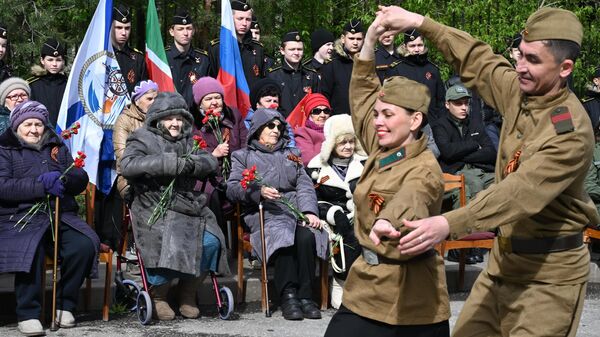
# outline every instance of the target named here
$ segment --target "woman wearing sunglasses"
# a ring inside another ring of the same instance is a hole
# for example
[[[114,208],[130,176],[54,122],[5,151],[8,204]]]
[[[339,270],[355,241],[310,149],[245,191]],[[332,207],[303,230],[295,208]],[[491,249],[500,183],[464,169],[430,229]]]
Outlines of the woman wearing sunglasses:
[[[290,115],[300,113],[304,114],[303,118],[306,121],[301,125],[295,126],[294,133],[296,141],[296,145],[301,152],[303,164],[306,166],[321,150],[321,145],[325,139],[323,129],[325,122],[332,114],[331,105],[325,96],[321,94],[308,94],[298,105]]]
[[[283,316],[287,320],[321,319],[320,310],[311,299],[315,270],[315,256],[326,259],[327,241],[327,234],[321,231],[315,189],[301,162],[298,150],[286,147],[289,140],[287,124],[281,114],[277,110],[260,108],[255,111],[249,130],[247,147],[232,153],[232,171],[227,183],[227,196],[231,201],[243,203],[245,212],[244,219],[251,231],[250,240],[254,250],[253,254],[260,258],[261,246],[258,204],[263,202],[267,260],[274,260],[275,273],[274,282],[277,293],[280,297]],[[243,171],[256,165],[256,175],[261,179],[247,184],[247,188],[242,187]],[[305,216],[307,221],[303,222],[281,201],[287,201]]]
[[[430,102],[429,89],[424,85],[400,76],[390,77],[381,85],[376,74],[374,47],[379,36],[387,30],[380,25],[378,16],[368,29],[359,57],[355,58],[350,86],[350,102],[353,123],[357,139],[368,155],[362,175],[353,193],[356,204],[354,232],[362,248],[362,255],[354,262],[345,282],[341,307],[332,318],[325,334],[326,337],[378,336],[382,337],[393,336],[448,337],[449,333],[449,318],[450,312],[443,259],[431,248],[418,256],[402,254],[397,248],[400,236],[408,233],[408,229],[401,224],[403,219],[412,220],[439,214],[444,191],[442,171],[433,154],[427,147],[427,137],[421,130]],[[420,242],[428,240],[424,234]]]

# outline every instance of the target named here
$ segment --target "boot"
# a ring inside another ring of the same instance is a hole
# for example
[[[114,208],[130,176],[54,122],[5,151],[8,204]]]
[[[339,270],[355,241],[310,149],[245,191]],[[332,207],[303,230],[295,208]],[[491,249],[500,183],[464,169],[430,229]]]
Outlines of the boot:
[[[321,319],[321,313],[315,302],[310,299],[300,299],[301,309],[303,313],[303,317],[309,319]]]
[[[293,288],[286,288],[281,296],[281,308],[283,316],[286,320],[302,320],[304,316],[301,306],[300,302],[296,295],[296,290]]]
[[[206,276],[206,273],[203,273],[200,277],[188,278],[179,280],[177,298],[179,305],[179,310],[182,316],[186,318],[194,319],[199,317],[200,313],[196,303],[197,296],[196,296],[198,287],[202,284],[203,281]]]
[[[175,314],[169,305],[167,301],[167,295],[170,288],[170,282],[161,285],[155,286],[150,287],[150,294],[154,308],[153,313],[154,318],[161,320],[172,320],[175,318]]]
[[[460,250],[458,249],[453,249],[448,251],[447,260],[453,262],[459,262],[460,260]],[[472,256],[468,254],[466,254],[465,259],[465,264],[471,265],[477,263],[477,260]]]

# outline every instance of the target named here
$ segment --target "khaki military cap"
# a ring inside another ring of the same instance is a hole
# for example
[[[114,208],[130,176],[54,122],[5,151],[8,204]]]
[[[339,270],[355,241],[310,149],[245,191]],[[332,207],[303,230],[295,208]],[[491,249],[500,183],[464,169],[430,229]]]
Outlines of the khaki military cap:
[[[384,80],[383,86],[379,93],[379,99],[383,102],[396,105],[398,106],[427,114],[430,101],[430,93],[427,86],[417,82],[401,76],[394,76]]]
[[[526,42],[555,39],[572,41],[581,46],[583,34],[583,29],[579,20],[573,12],[566,10],[546,7],[538,10],[529,17],[526,23],[524,31],[522,32],[523,38]]]

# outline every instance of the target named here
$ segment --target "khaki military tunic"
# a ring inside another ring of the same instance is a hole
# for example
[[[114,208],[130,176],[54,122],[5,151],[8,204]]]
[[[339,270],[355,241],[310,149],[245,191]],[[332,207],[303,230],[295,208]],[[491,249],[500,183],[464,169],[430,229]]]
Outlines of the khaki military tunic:
[[[377,265],[367,264],[361,255],[352,266],[344,288],[342,304],[358,315],[393,325],[418,325],[435,323],[449,319],[450,314],[443,259],[435,254],[425,258],[402,255],[397,248],[398,240],[385,240],[376,247],[368,236],[376,219],[387,219],[395,228],[400,228],[402,219],[416,219],[439,214],[444,190],[442,172],[433,154],[427,148],[427,137],[423,136],[413,143],[401,148],[388,149],[379,147],[373,125],[373,109],[380,87],[380,83],[375,71],[375,60],[366,61],[355,58],[350,90],[353,123],[358,138],[369,156],[365,164],[363,174],[358,183],[354,195],[356,205],[355,234],[362,245],[388,260]],[[376,204],[373,199],[382,199]]]
[[[473,232],[485,231],[498,227],[500,236],[528,239],[558,237],[581,233],[587,223],[598,223],[599,217],[594,205],[585,191],[583,182],[591,161],[594,142],[590,121],[577,97],[566,87],[553,96],[527,96],[520,91],[517,73],[506,59],[493,53],[490,47],[466,33],[437,23],[427,17],[419,30],[440,50],[454,69],[458,69],[465,85],[476,90],[484,100],[504,117],[496,165],[495,183],[477,195],[467,206],[444,214],[450,225],[450,239],[457,239]],[[560,252],[541,254],[521,254],[502,249],[496,240],[486,269],[479,277],[455,327],[455,336],[512,336],[574,336],[581,311],[589,269],[589,253],[585,246]],[[504,170],[513,160],[517,169],[507,175]],[[497,329],[497,335],[487,331],[475,331],[482,326]],[[477,322],[486,322],[476,328]]]

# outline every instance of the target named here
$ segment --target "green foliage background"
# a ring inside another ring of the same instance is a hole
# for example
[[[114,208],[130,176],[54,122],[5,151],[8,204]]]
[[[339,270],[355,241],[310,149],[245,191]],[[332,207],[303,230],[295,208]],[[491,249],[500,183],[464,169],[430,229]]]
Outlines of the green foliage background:
[[[395,1],[363,0],[251,0],[262,29],[262,41],[271,55],[277,56],[279,40],[284,33],[291,30],[299,30],[305,42],[309,41],[310,32],[319,27],[327,28],[336,35],[340,34],[342,26],[352,18],[361,18],[366,26],[373,18],[378,5],[402,4],[407,9],[427,15],[438,21],[466,31],[491,45],[496,52],[505,54],[507,45],[514,34],[522,29],[527,17],[540,6],[560,7],[574,11],[580,19],[584,27],[584,38],[581,58],[577,61],[574,79],[576,93],[582,95],[592,72],[600,63],[600,31],[597,23],[600,18],[600,1],[550,0],[417,0]],[[55,37],[65,42],[70,50],[69,60],[73,59],[78,43],[82,40],[98,0],[2,0],[0,7],[0,21],[9,26],[10,51],[9,60],[18,76],[28,77],[30,66],[39,61],[39,49],[44,38]],[[220,1],[202,0],[156,0],[165,44],[170,43],[171,37],[167,34],[172,14],[178,6],[187,7],[194,16],[197,29],[194,45],[206,49],[210,40],[218,37],[220,9]],[[114,0],[114,4],[123,3],[132,7],[134,14],[134,22],[131,45],[143,50],[145,17],[147,0]],[[436,50],[432,49],[429,57],[440,66],[443,75],[446,79],[452,72]],[[305,56],[311,55],[310,46],[307,42]]]

